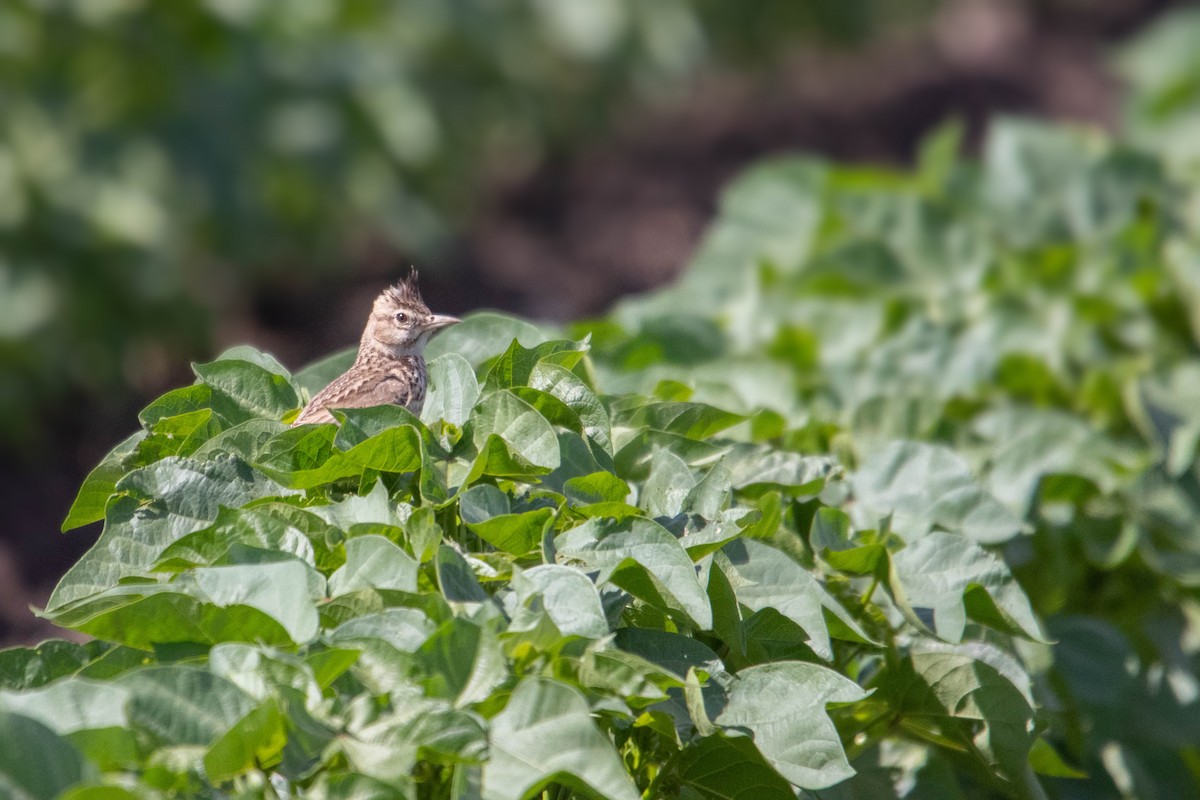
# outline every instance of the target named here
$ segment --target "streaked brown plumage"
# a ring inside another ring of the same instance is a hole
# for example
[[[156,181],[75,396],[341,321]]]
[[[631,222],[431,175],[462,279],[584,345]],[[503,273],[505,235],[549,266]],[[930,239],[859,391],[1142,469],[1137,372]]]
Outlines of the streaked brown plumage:
[[[384,291],[375,301],[362,336],[357,357],[351,368],[314,396],[292,424],[296,425],[334,421],[330,408],[357,408],[398,403],[419,416],[424,402],[427,384],[427,372],[423,352],[430,337],[439,329],[460,321],[453,316],[432,314],[421,298],[417,285],[417,273],[413,270],[408,278]]]

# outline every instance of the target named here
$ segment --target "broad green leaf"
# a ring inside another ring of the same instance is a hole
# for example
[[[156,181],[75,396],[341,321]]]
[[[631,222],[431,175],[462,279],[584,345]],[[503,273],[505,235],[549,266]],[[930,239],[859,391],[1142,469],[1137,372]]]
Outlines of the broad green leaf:
[[[511,593],[505,598],[506,611],[512,620],[512,627],[520,629],[524,624],[523,615],[541,612],[547,615],[562,635],[599,638],[609,634],[609,627],[598,591],[586,574],[574,568],[553,564],[545,564],[526,569],[514,568]]]
[[[692,467],[701,467],[713,464],[729,450],[731,446],[692,439],[676,434],[643,428],[631,436],[614,435],[614,443],[618,448],[613,458],[617,476],[627,481],[643,481],[650,475],[650,461],[656,449],[668,450]]]
[[[695,566],[677,539],[661,526],[649,520],[633,518],[621,521],[591,520],[558,536],[554,543],[560,562],[598,571],[597,583],[611,582],[638,598],[668,613],[677,615],[688,625],[702,629],[711,628],[712,615],[707,596],[697,577]]]
[[[731,448],[725,456],[722,463],[728,471],[731,485],[740,492],[756,496],[770,490],[781,490],[790,495],[819,493],[825,483],[838,469],[837,463],[830,458],[822,456],[807,456],[760,446],[740,444]]]
[[[0,749],[0,795],[15,800],[53,800],[70,787],[89,777],[91,770],[72,745],[41,723],[19,714],[0,711],[0,742],[5,743]]]
[[[577,342],[566,340],[553,340],[540,343],[527,349],[514,339],[506,350],[492,364],[483,381],[485,392],[515,387],[529,386],[532,373],[540,363],[545,362],[570,370],[583,358],[589,348],[587,341]]]
[[[474,439],[477,447],[483,450],[490,436],[495,435],[504,441],[516,455],[533,465],[550,469],[556,468],[560,464],[558,440],[549,423],[531,406],[509,391],[497,391],[485,396],[473,413]]]
[[[483,766],[482,800],[521,800],[535,790],[555,781],[596,800],[636,800],[638,795],[611,742],[596,727],[585,699],[578,691],[566,685],[542,678],[527,678],[516,687],[505,709],[492,719],[489,734],[489,759]]]
[[[640,405],[628,413],[617,415],[617,424],[629,428],[647,427],[692,439],[703,440],[743,421],[744,417],[699,403],[671,402]]]
[[[267,563],[197,568],[169,583],[121,585],[50,615],[59,624],[136,648],[151,649],[155,644],[178,643],[214,644],[225,641],[260,641],[273,644],[305,643],[318,633],[318,615],[311,596],[311,568],[296,559]]]
[[[117,684],[127,690],[131,697],[127,710],[132,727],[150,736],[161,745],[195,745],[207,747],[228,731],[256,706],[253,700],[230,682],[201,669],[179,666],[164,666],[140,670],[118,679]]]
[[[746,668],[738,673],[728,688],[728,698],[723,710],[713,721],[728,731],[749,731],[757,748],[778,772],[797,787],[819,789],[831,786],[851,776],[853,771],[848,762],[837,731],[825,711],[826,704],[855,702],[868,696],[857,684],[832,670],[803,662],[781,662]]]
[[[116,447],[87,476],[60,529],[65,532],[103,519],[106,506],[110,497],[116,492],[116,485],[128,471],[123,465],[125,458],[131,454],[145,437],[145,432],[139,432],[126,439]]]
[[[0,709],[37,720],[59,735],[104,728],[123,728],[128,726],[126,707],[130,699],[129,690],[112,682],[70,677],[57,681],[43,687],[16,692],[10,691],[0,692]]]
[[[265,647],[238,643],[216,644],[209,652],[209,668],[211,672],[232,682],[255,700],[263,701],[278,694],[293,691],[310,706],[315,706],[322,701],[321,689],[308,663],[296,655]]]
[[[410,424],[386,429],[357,443],[345,450],[335,449],[317,466],[308,469],[297,457],[297,448],[288,448],[276,454],[267,453],[255,464],[258,468],[282,484],[297,489],[308,489],[348,478],[358,477],[368,470],[391,473],[403,473],[419,470],[423,462],[424,452],[420,432]],[[289,444],[293,438],[304,435],[289,432],[285,435]]]
[[[916,619],[916,609],[930,609],[933,614],[933,628],[939,637],[951,642],[961,642],[968,618],[1004,631],[1045,642],[1045,636],[1026,596],[1003,561],[962,536],[937,531],[916,541],[892,556],[892,592],[899,605]]]
[[[524,347],[534,347],[552,338],[543,330],[525,321],[506,315],[492,312],[470,313],[459,323],[441,332],[430,341],[425,354],[427,360],[433,360],[449,353],[455,353],[467,360],[476,369],[489,359],[504,353],[515,339]]]
[[[221,509],[213,525],[179,539],[163,550],[154,566],[154,570],[177,571],[193,566],[211,566],[230,563],[229,552],[235,547],[252,547],[262,550],[286,553],[314,566],[318,565],[316,548],[320,546],[322,554],[321,563],[328,563],[333,557],[328,548],[329,527],[313,514],[290,506],[271,504],[245,509]]]
[[[298,396],[287,376],[269,370],[261,365],[240,359],[222,359],[205,364],[196,364],[193,368],[197,376],[213,390],[212,407],[220,415],[234,424],[257,418],[279,419],[300,405]]]
[[[680,513],[686,499],[694,488],[697,482],[687,464],[668,450],[656,448],[650,462],[650,476],[642,486],[638,503],[651,517],[672,517]]]
[[[35,688],[60,678],[75,674],[106,647],[93,645],[87,646],[61,640],[48,640],[32,648],[15,647],[0,650],[0,690],[13,690],[17,691]]]
[[[1004,408],[980,417],[972,427],[992,443],[985,483],[991,493],[1016,513],[1025,516],[1034,502],[1039,482],[1048,476],[1059,473],[1081,475],[1095,482],[1103,492],[1113,492],[1123,483],[1122,474],[1136,465],[1132,453],[1082,420],[1063,413],[1022,408]]]
[[[583,426],[583,433],[610,453],[612,448],[609,415],[595,393],[581,378],[558,363],[542,360],[535,365],[529,377],[528,384],[531,388],[546,392],[561,401],[576,414]]]
[[[375,614],[364,615],[344,623],[329,634],[330,641],[339,644],[348,644],[352,646],[355,642],[374,639],[382,641],[401,653],[414,653],[432,634],[436,627],[427,616],[418,610],[409,608],[390,608]]]
[[[240,775],[260,769],[273,767],[281,761],[283,748],[287,742],[287,722],[277,702],[272,699],[264,702],[246,715],[210,746],[203,760],[206,775],[209,781],[218,784],[225,783]]]
[[[946,737],[976,751],[990,768],[998,768],[1010,779],[1018,779],[1025,769],[1029,751],[1034,741],[1033,712],[1021,693],[993,667],[963,653],[935,650],[931,652],[917,652],[882,674],[879,680],[880,690],[891,698],[893,705],[902,715],[900,719],[909,733],[936,742]]]
[[[439,587],[446,600],[452,603],[483,603],[491,599],[480,585],[468,562],[458,549],[444,544],[439,547],[435,560],[436,573]]]
[[[623,503],[629,498],[630,490],[629,485],[611,473],[602,471],[569,479],[564,482],[564,493],[571,502],[578,505],[588,505],[598,503]]]
[[[480,394],[480,388],[470,363],[459,354],[450,352],[428,362],[428,391],[421,415],[421,420],[427,424],[440,420],[459,426],[466,423]]]
[[[335,597],[365,588],[389,589],[410,592],[417,592],[417,563],[397,545],[382,536],[368,535],[350,539],[345,543],[346,563],[329,577],[329,595]]]
[[[479,451],[468,471],[461,481],[463,485],[470,484],[485,476],[530,480],[551,472],[551,468],[534,464],[519,453],[498,435],[493,433],[488,435],[483,443],[478,446]]]
[[[508,679],[509,675],[499,641],[491,630],[462,618],[455,618],[444,624],[425,641],[417,652],[417,661],[425,673],[424,683],[427,695],[450,700],[457,708],[485,701],[493,690]]]
[[[399,521],[386,489],[381,483],[377,483],[367,495],[349,495],[340,501],[324,505],[312,505],[306,510],[316,515],[332,526],[345,530],[349,530],[356,525],[373,524],[396,525]]]
[[[161,420],[212,407],[212,387],[199,383],[172,390],[153,401],[139,413],[138,419],[147,430],[152,430]]]
[[[678,763],[679,779],[681,783],[699,793],[701,797],[723,798],[729,800],[795,800],[795,789],[765,760],[749,737],[737,735],[731,736],[716,734],[695,741],[683,750]]]
[[[451,708],[443,701],[426,700],[415,702],[409,698],[403,713],[385,717],[357,732],[354,737],[343,737],[341,742],[354,769],[362,774],[387,781],[393,785],[404,783],[419,758],[439,764],[476,763],[486,749],[486,733],[479,719],[468,713]]]
[[[465,525],[473,533],[497,549],[515,555],[525,555],[538,547],[554,516],[554,509],[542,508],[521,513],[513,513],[508,497],[497,488],[484,484],[473,487],[461,495],[459,501],[459,512]]]
[[[692,637],[660,630],[630,627],[616,629],[615,642],[621,649],[639,656],[669,671],[682,682],[690,670],[697,669],[711,672],[720,667],[720,659],[709,647]]]
[[[216,520],[220,506],[237,507],[258,498],[287,492],[240,460],[227,457],[218,457],[204,462],[170,458],[128,474],[117,485],[117,491],[123,495],[108,504],[104,529],[97,543],[72,567],[58,584],[47,605],[48,612],[112,587],[122,578],[143,573],[166,547],[183,536],[206,527]]]
[[[756,541],[741,539],[727,544],[722,551],[730,569],[729,578],[739,602],[754,611],[771,608],[799,625],[807,635],[809,646],[822,658],[832,660],[830,636],[861,642],[870,642],[869,637],[845,609],[830,595],[813,575],[779,550]]]
[[[893,442],[869,457],[850,478],[861,514],[875,513],[877,520],[891,514],[893,528],[904,537],[922,537],[936,526],[958,532],[979,543],[994,544],[1006,541],[1021,531],[1021,520],[981,486],[962,457],[946,447],[915,442]],[[861,527],[874,527],[874,520],[865,520]]]

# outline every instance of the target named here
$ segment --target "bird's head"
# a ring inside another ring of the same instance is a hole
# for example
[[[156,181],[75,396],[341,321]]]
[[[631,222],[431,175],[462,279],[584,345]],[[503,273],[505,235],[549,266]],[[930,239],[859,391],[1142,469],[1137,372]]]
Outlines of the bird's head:
[[[382,348],[397,356],[421,355],[428,341],[436,331],[460,321],[457,317],[432,313],[422,299],[417,284],[417,271],[412,270],[407,278],[388,288],[377,297],[364,333],[363,344]]]

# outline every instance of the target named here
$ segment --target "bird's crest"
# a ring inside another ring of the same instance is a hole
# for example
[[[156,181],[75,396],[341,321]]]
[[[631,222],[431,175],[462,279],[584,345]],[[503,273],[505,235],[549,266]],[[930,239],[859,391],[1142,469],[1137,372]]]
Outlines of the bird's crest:
[[[415,268],[410,268],[409,275],[384,291],[385,295],[397,305],[414,306],[424,306],[418,286],[418,274]]]

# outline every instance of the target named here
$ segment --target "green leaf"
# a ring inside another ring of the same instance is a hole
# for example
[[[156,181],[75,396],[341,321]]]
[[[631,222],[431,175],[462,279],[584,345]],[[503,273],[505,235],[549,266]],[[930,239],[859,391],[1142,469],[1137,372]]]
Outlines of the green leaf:
[[[168,584],[134,584],[118,586],[50,615],[59,624],[140,649],[151,649],[155,644],[178,643],[213,644],[224,641],[261,641],[274,644],[306,643],[318,633],[318,616],[310,595],[311,569],[302,562],[292,559],[269,563],[197,568]]]
[[[204,756],[203,762],[207,779],[218,785],[227,782],[240,775],[257,770],[274,766],[281,760],[283,749],[287,742],[287,724],[277,702],[268,699],[246,715],[209,747],[208,752]]]
[[[390,608],[378,613],[360,616],[341,625],[329,634],[329,640],[334,643],[350,643],[377,640],[382,641],[398,652],[415,653],[434,631],[436,626],[420,610],[409,608]]]
[[[830,595],[813,575],[779,550],[753,540],[740,539],[726,545],[721,551],[728,561],[730,581],[740,603],[755,611],[771,608],[799,625],[808,637],[808,644],[817,655],[827,660],[832,659],[830,636],[861,642],[870,642],[869,638],[849,613]]]
[[[795,790],[763,757],[749,737],[715,734],[695,741],[682,751],[677,766],[679,782],[706,797],[727,800],[795,800]]]
[[[429,385],[421,416],[422,421],[428,424],[440,419],[459,427],[466,423],[480,395],[480,388],[470,363],[459,354],[450,352],[428,362]]]
[[[542,678],[527,678],[516,687],[505,709],[493,718],[488,736],[490,757],[483,767],[482,800],[521,800],[554,781],[597,800],[636,800],[638,795],[612,744],[596,727],[585,699],[578,691],[566,685]]]
[[[117,445],[87,476],[60,529],[65,532],[103,519],[106,505],[110,497],[116,493],[116,485],[128,471],[123,465],[125,460],[146,436],[145,432],[138,432]]]
[[[286,505],[275,503],[235,510],[222,508],[213,525],[179,539],[163,550],[154,566],[155,571],[180,571],[192,566],[211,566],[236,562],[231,551],[249,548],[286,553],[314,566],[328,564],[334,557],[327,544],[333,530],[314,514]],[[317,548],[320,548],[321,557],[318,562]]]
[[[908,733],[939,743],[947,738],[969,751],[977,751],[989,769],[997,767],[1010,779],[1017,779],[1023,774],[1034,739],[1032,710],[1022,693],[995,668],[964,653],[951,650],[934,650],[926,652],[917,652],[880,676],[880,690],[890,697]]]
[[[189,667],[171,666],[140,670],[118,680],[117,684],[129,691],[131,698],[128,707],[130,724],[162,745],[195,745],[207,747],[228,731],[256,706],[252,699],[230,682],[206,671]]]
[[[572,410],[581,422],[584,434],[608,452],[612,450],[609,414],[592,389],[579,377],[560,364],[542,360],[535,365],[528,379],[529,387],[546,393],[556,398]]]
[[[79,731],[128,726],[126,707],[130,699],[129,690],[111,682],[71,677],[54,682],[43,687],[16,692],[8,691],[0,692],[0,708],[39,721],[59,735],[71,734]]]
[[[936,526],[961,533],[979,543],[994,544],[1006,541],[1021,531],[1021,520],[1002,505],[977,482],[964,459],[946,447],[914,442],[893,442],[868,458],[851,477],[854,494],[864,513],[873,512],[879,518],[892,515],[892,528],[905,537],[922,537]],[[860,527],[875,527],[868,522]]]
[[[197,376],[213,390],[212,403],[213,410],[234,424],[257,418],[280,419],[300,405],[298,394],[291,384],[288,376],[270,370],[259,364],[239,359],[221,359],[207,364],[195,364],[193,368]]]
[[[425,672],[424,684],[428,695],[449,700],[459,707],[481,702],[487,699],[492,691],[509,677],[499,641],[490,630],[462,618],[455,618],[445,623],[426,640],[417,652],[418,662]]]
[[[459,323],[441,332],[430,341],[425,354],[429,361],[454,352],[467,360],[476,369],[489,359],[504,353],[515,339],[526,347],[534,347],[552,338],[546,332],[530,323],[507,315],[491,312],[469,314]]]
[[[688,466],[683,460],[666,449],[656,448],[650,461],[650,476],[643,484],[638,503],[651,517],[672,517],[680,513],[686,499],[696,485],[696,481]]]
[[[1039,641],[1047,640],[1026,596],[1003,561],[961,536],[933,531],[892,556],[892,592],[898,603],[918,625],[923,626],[915,609],[928,609],[933,611],[933,627],[939,637],[950,642],[961,642],[968,617],[1004,631]]]
[[[460,552],[454,548],[444,544],[439,547],[435,560],[435,566],[439,586],[444,597],[450,602],[463,603],[480,603],[490,601],[490,596],[483,590],[469,564]]]
[[[0,749],[0,795],[18,800],[54,800],[59,794],[88,777],[90,770],[73,746],[41,723],[17,714],[0,711],[0,741],[5,744]]]
[[[513,453],[532,465],[552,470],[558,467],[560,462],[558,440],[548,421],[526,402],[505,389],[486,395],[476,407],[473,417],[475,444],[482,452],[488,444],[487,440],[494,435],[498,437],[511,448]]]
[[[532,373],[539,364],[544,362],[570,370],[583,358],[589,348],[587,341],[577,342],[566,340],[554,340],[543,342],[527,349],[514,339],[506,351],[494,361],[483,381],[484,390],[488,392],[515,387],[529,386]]]
[[[553,564],[545,564],[526,569],[514,568],[511,593],[505,598],[505,608],[512,621],[510,628],[523,629],[531,627],[522,615],[535,613],[535,609],[546,614],[562,635],[597,639],[609,634],[609,626],[598,591],[586,574],[574,568]]]
[[[48,640],[33,648],[14,647],[0,650],[0,690],[23,690],[39,687],[53,680],[74,674],[84,667],[96,654],[106,648],[89,647],[61,640]]]
[[[511,505],[507,496],[497,488],[486,484],[476,486],[463,493],[459,499],[461,517],[465,525],[476,535],[499,550],[516,555],[524,555],[536,549],[541,543],[544,534],[549,528],[554,516],[554,509],[542,508],[522,513],[511,513]]]
[[[350,539],[345,543],[346,563],[329,578],[329,593],[332,598],[364,588],[387,589],[410,592],[417,592],[417,563],[397,545],[382,536],[368,535]]]
[[[678,435],[690,439],[703,440],[745,420],[745,417],[699,403],[671,402],[667,403],[650,403],[638,406],[629,413],[617,415],[617,424],[630,428],[646,427]]]
[[[600,471],[569,479],[563,485],[565,496],[574,504],[583,506],[599,503],[625,503],[630,493],[629,485],[609,472]]]
[[[128,474],[116,486],[123,495],[107,505],[104,529],[97,543],[62,578],[48,602],[47,611],[51,613],[68,604],[115,586],[119,579],[141,573],[151,565],[162,550],[181,537],[206,527],[216,519],[221,506],[237,507],[258,498],[285,493],[283,489],[239,460],[227,457],[219,457],[204,462],[175,458],[170,458]]]
[[[791,496],[819,493],[827,481],[838,469],[837,463],[826,456],[807,456],[760,446],[740,444],[731,448],[724,457],[723,464],[728,473],[731,485],[741,493],[757,497],[768,491],[779,490]]]
[[[597,570],[597,583],[611,582],[638,598],[678,618],[691,627],[706,629],[711,627],[712,615],[707,596],[697,577],[695,566],[677,539],[661,526],[649,520],[632,518],[623,521],[593,519],[558,536],[554,543],[559,560],[568,564],[577,564],[585,570]]]
[[[809,789],[819,789],[831,786],[853,775],[836,729],[825,712],[828,703],[851,703],[865,698],[868,694],[851,680],[829,669],[803,662],[780,662],[750,667],[739,672],[728,688],[728,697],[724,708],[713,721],[728,731],[749,731],[757,748],[778,772],[794,785]]]
[[[323,459],[316,455],[317,463],[310,466],[314,453],[310,444],[313,440],[324,441],[329,434],[292,429],[277,437],[278,448],[268,451],[254,465],[282,484],[295,489],[309,489],[348,478],[357,478],[369,470],[390,473],[405,473],[419,470],[425,458],[421,432],[414,424],[385,428],[376,434],[360,440],[361,428],[356,424],[364,418],[382,415],[390,418],[404,409],[383,407],[378,409],[356,409],[351,412],[335,412],[342,422],[351,426],[353,433],[344,433],[340,428],[333,443],[340,446],[359,440],[346,450],[334,449]]]

